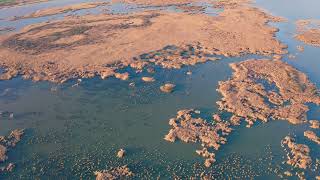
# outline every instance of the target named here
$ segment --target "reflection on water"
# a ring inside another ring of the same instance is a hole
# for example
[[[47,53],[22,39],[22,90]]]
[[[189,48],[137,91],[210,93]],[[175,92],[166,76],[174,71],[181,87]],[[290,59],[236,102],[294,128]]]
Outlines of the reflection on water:
[[[35,83],[18,78],[8,81],[0,81],[0,111],[5,112],[0,115],[0,134],[5,135],[11,130],[17,128],[23,128],[27,129],[25,137],[16,149],[9,152],[10,162],[14,162],[17,166],[12,173],[1,174],[2,178],[15,179],[19,178],[28,179],[40,178],[73,179],[93,179],[93,172],[110,167],[128,164],[130,168],[137,174],[137,179],[173,178],[175,175],[184,177],[199,176],[202,172],[211,173],[219,179],[234,178],[246,179],[253,177],[260,179],[275,179],[289,167],[282,164],[285,154],[280,145],[281,138],[289,134],[298,136],[297,141],[309,145],[312,150],[312,157],[319,157],[320,147],[304,139],[302,135],[307,126],[293,126],[284,121],[275,121],[265,124],[259,123],[251,128],[240,127],[228,138],[228,142],[217,154],[217,163],[211,168],[207,169],[203,167],[203,159],[195,154],[195,148],[200,144],[187,144],[179,142],[172,144],[162,139],[169,129],[168,119],[174,116],[178,110],[188,108],[195,108],[209,115],[218,111],[215,102],[221,98],[220,94],[215,91],[219,81],[228,79],[231,75],[231,70],[228,66],[229,62],[241,61],[255,56],[237,58],[225,58],[221,60],[184,68],[179,70],[167,70],[156,67],[155,83],[142,83],[141,78],[145,73],[132,76],[129,81],[122,81],[112,78],[105,80],[97,78],[83,80],[79,86],[71,87],[76,81],[70,81],[62,85],[58,85],[45,82]],[[296,59],[285,58],[286,61],[308,75],[313,82],[320,88],[320,63],[316,60],[320,55],[320,49],[301,44],[292,38],[295,32],[294,21],[299,18],[314,17],[319,17],[320,12],[314,10],[316,0],[307,3],[299,1],[258,1],[258,5],[277,15],[281,15],[288,18],[287,22],[276,24],[281,30],[276,36],[289,46],[290,53],[296,55]],[[55,1],[0,10],[1,19],[16,15],[17,10],[23,14],[54,5],[58,6],[81,1]],[[19,28],[31,23],[46,21],[52,18],[62,18],[64,14],[47,17],[14,21],[0,20],[1,25]],[[137,8],[133,5],[116,4],[111,6],[112,12],[117,13],[133,11]],[[159,87],[167,82],[173,83],[178,86],[172,94],[165,94],[160,92]],[[314,105],[307,115],[311,118],[319,118],[319,108]],[[123,159],[116,159],[116,151],[121,148],[127,149],[127,156]],[[296,48],[297,44],[305,46],[305,51],[299,54]],[[309,8],[301,8],[301,3],[305,3]],[[134,87],[129,86],[129,82],[136,82]],[[194,73],[190,76],[186,75],[187,70]],[[314,177],[315,173],[311,171],[307,173]],[[292,11],[291,7],[294,9],[300,7],[299,11]],[[76,13],[87,13],[87,9]],[[287,7],[278,5],[286,2]],[[12,112],[15,118],[9,117]]]

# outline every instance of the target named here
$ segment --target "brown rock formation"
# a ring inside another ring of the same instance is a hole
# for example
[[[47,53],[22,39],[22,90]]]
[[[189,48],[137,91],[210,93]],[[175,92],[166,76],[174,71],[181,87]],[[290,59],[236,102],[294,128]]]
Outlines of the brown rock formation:
[[[126,165],[124,166],[119,167],[108,169],[110,170],[97,171],[93,173],[96,175],[96,180],[110,180],[125,179],[129,177],[135,176],[134,175]]]
[[[306,113],[309,109],[305,104],[310,102],[320,104],[320,97],[316,86],[309,81],[306,75],[287,64],[281,61],[267,60],[249,60],[238,63],[235,63],[230,65],[234,72],[233,77],[227,81],[219,83],[219,88],[218,90],[223,96],[222,100],[218,102],[221,110],[225,110],[232,113],[237,116],[245,118],[249,126],[253,125],[254,121],[258,119],[266,122],[270,119],[279,119],[287,120],[291,123],[295,124],[307,122]]]
[[[0,65],[6,72],[0,75],[0,79],[8,79],[20,75],[27,79],[31,79],[35,81],[44,80],[61,83],[71,78],[90,78],[97,75],[105,78],[114,75],[116,69],[129,66],[141,68],[148,63],[153,63],[168,68],[179,68],[183,65],[192,65],[210,60],[204,54],[232,56],[239,56],[245,54],[258,54],[269,55],[286,53],[286,46],[280,43],[274,36],[277,29],[266,24],[271,21],[279,21],[279,18],[268,15],[259,9],[243,5],[239,5],[225,10],[216,17],[208,16],[204,14],[176,13],[157,11],[142,12],[124,15],[112,15],[108,14],[94,15],[87,15],[79,17],[68,17],[64,19],[45,23],[34,24],[26,27],[17,33],[0,36]],[[169,45],[174,45],[180,49],[177,53],[187,49],[187,55],[179,54],[168,55],[157,54],[147,62],[140,60],[140,55],[160,50]]]
[[[318,144],[320,144],[320,137],[317,136],[315,132],[311,131],[307,130],[309,131],[306,131],[304,132],[304,136],[308,138],[310,140]]]
[[[290,152],[287,155],[288,161],[287,159],[287,164],[291,165],[291,166],[300,168],[304,169],[309,168],[312,162],[311,158],[309,154],[310,150],[308,146],[303,144],[297,144],[294,139],[288,136],[287,136],[281,141],[282,145],[287,147],[288,148]]]
[[[173,126],[169,132],[164,139],[170,142],[174,142],[178,139],[184,142],[188,143],[192,143],[199,142],[202,144],[203,148],[202,150],[197,150],[196,153],[206,158],[205,163],[206,168],[212,165],[211,164],[215,162],[214,156],[216,155],[212,152],[208,152],[208,148],[212,148],[218,150],[222,144],[225,144],[227,140],[226,137],[232,130],[229,123],[224,121],[217,122],[214,124],[208,122],[201,118],[193,117],[199,114],[192,110],[181,110],[177,112],[177,117],[169,120],[169,125]]]
[[[298,33],[295,37],[296,39],[301,41],[307,44],[312,45],[318,47],[320,47],[320,20],[315,20],[309,19],[311,20],[301,20],[297,21],[297,27]]]

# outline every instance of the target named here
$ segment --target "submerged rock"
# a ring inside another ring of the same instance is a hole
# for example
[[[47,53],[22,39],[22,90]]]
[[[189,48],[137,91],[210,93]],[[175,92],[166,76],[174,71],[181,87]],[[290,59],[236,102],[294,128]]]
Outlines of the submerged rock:
[[[112,168],[108,170],[98,171],[94,172],[95,176],[96,176],[96,180],[111,180],[126,179],[130,177],[134,176],[134,175],[127,166],[127,165],[124,166]]]
[[[163,92],[167,93],[171,93],[174,89],[176,86],[176,85],[168,83],[160,87],[160,90]]]

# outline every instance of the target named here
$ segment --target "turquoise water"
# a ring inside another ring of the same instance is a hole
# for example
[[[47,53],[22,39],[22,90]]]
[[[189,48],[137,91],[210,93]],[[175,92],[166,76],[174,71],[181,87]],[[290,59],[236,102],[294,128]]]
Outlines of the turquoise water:
[[[212,173],[218,179],[251,179],[281,179],[278,175],[291,168],[283,164],[285,154],[280,144],[281,139],[287,135],[297,135],[297,143],[304,143],[310,146],[313,158],[320,158],[320,150],[319,146],[303,138],[303,132],[308,126],[293,126],[284,121],[275,121],[265,124],[258,123],[252,128],[239,127],[228,139],[228,143],[220,149],[217,155],[217,162],[212,168],[204,168],[203,164],[204,160],[194,152],[201,145],[178,142],[170,143],[162,139],[169,131],[168,119],[175,116],[178,110],[188,108],[198,109],[207,116],[219,111],[215,102],[222,97],[216,90],[219,81],[227,80],[233,74],[228,64],[232,62],[237,62],[257,56],[248,56],[239,58],[224,58],[220,60],[183,68],[179,70],[169,70],[156,67],[155,83],[143,83],[140,77],[152,74],[144,73],[131,76],[130,80],[124,82],[114,78],[103,80],[98,78],[84,79],[79,86],[73,87],[77,80],[73,80],[61,85],[44,82],[35,83],[30,81],[23,80],[19,77],[8,81],[0,81],[0,111],[5,112],[0,118],[0,134],[5,135],[15,128],[26,128],[26,133],[23,139],[16,148],[9,152],[9,162],[13,162],[17,165],[12,173],[5,173],[0,175],[0,179],[94,179],[94,171],[127,164],[136,175],[136,179],[172,179],[176,175],[184,179],[191,176],[199,176],[200,172]],[[318,60],[320,49],[308,46],[296,41],[293,37],[295,30],[294,21],[300,18],[313,17],[317,18],[320,14],[316,9],[315,5],[320,3],[315,0],[303,4],[309,8],[302,8],[302,2],[292,1],[277,2],[276,0],[262,1],[258,0],[257,6],[262,7],[273,14],[283,16],[289,21],[272,25],[281,28],[276,37],[289,46],[290,53],[295,54],[296,59],[283,59],[309,76],[311,81],[315,83],[320,89],[320,64]],[[174,83],[178,86],[172,94],[165,94],[160,92],[159,87],[166,82]],[[8,25],[20,28],[20,23],[32,23],[46,21],[52,17],[47,17],[14,22],[6,21]],[[56,3],[74,3],[74,1],[54,1],[46,3],[35,4],[19,8],[44,8]],[[311,109],[308,114],[309,119],[320,119],[320,108],[310,105]],[[126,149],[127,155],[122,159],[116,158],[116,153],[121,148]],[[123,4],[118,4],[119,8],[114,8],[116,12],[126,12]],[[305,51],[301,53],[296,50],[296,44],[305,46]],[[309,170],[306,175],[310,179],[317,174]],[[279,8],[278,3],[283,3],[290,7],[284,8]],[[9,15],[0,10],[0,17]],[[185,75],[188,70],[193,72],[192,76]],[[128,86],[130,82],[135,82],[135,87]],[[14,118],[7,117],[9,113],[14,113]],[[55,16],[61,19],[62,15]]]

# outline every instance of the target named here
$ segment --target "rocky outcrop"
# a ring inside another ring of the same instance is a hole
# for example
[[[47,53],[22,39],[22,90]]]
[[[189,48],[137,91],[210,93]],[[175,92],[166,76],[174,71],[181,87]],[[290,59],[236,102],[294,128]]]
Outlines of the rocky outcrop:
[[[96,180],[112,180],[125,179],[131,177],[135,176],[134,175],[126,165],[124,166],[112,168],[108,170],[98,171],[94,172],[95,176],[96,176]]]
[[[206,158],[205,163],[206,168],[212,165],[211,164],[215,162],[215,156],[214,152],[209,152],[209,147],[215,150],[219,150],[220,146],[227,142],[226,135],[227,137],[232,130],[230,123],[222,120],[216,121],[215,123],[207,121],[199,117],[198,118],[200,112],[196,111],[192,109],[188,109],[186,110],[181,110],[177,112],[177,116],[169,120],[169,125],[173,127],[169,132],[164,139],[170,142],[175,142],[176,140],[180,140],[187,143],[193,143],[200,142],[203,148],[201,150],[197,150],[196,153],[205,158]]]
[[[311,166],[312,160],[309,153],[310,153],[310,150],[308,146],[303,144],[298,144],[296,143],[294,138],[287,136],[282,140],[282,146],[287,148],[288,150],[286,163],[294,167],[305,169],[309,168]]]

